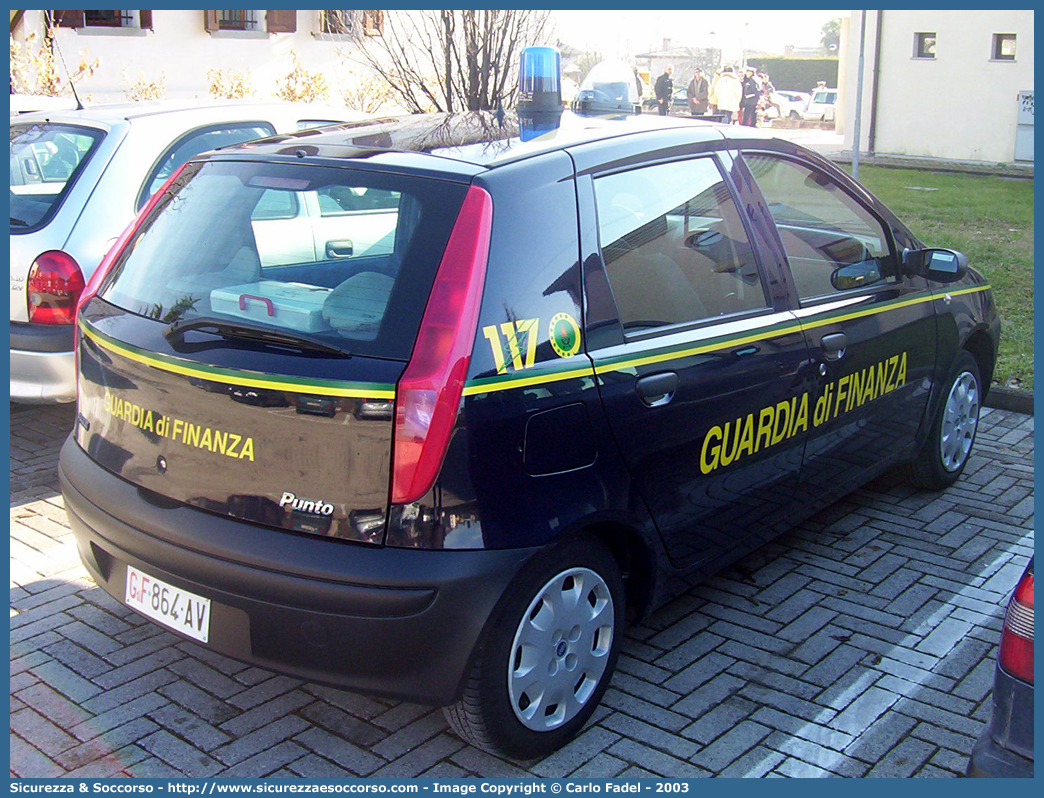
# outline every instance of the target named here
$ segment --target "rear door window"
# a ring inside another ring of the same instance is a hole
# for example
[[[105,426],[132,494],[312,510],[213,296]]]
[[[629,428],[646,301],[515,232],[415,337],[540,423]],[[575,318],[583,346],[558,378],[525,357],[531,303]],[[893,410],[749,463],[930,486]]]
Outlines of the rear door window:
[[[32,125],[11,125],[10,130],[10,221],[12,234],[29,232],[43,226],[57,210],[105,134],[99,130],[77,126],[46,122]]]
[[[190,159],[204,152],[218,148],[274,135],[276,131],[269,122],[243,122],[241,123],[228,123],[200,128],[189,132],[180,137],[167,148],[159,158],[142,185],[136,206],[139,210],[157,189],[180,167]]]
[[[730,193],[713,158],[707,157],[646,167],[601,177],[594,181],[601,248],[607,274],[625,331],[629,332],[699,321],[769,307],[751,246]]]
[[[167,323],[203,317],[231,324],[237,320],[318,339],[354,353],[407,360],[435,273],[467,187],[461,184],[349,169],[287,164],[213,161],[189,167],[171,199],[165,201],[130,245],[98,295],[125,310]],[[323,207],[340,196],[339,211],[324,213]],[[358,208],[344,209],[348,197],[359,200]]]

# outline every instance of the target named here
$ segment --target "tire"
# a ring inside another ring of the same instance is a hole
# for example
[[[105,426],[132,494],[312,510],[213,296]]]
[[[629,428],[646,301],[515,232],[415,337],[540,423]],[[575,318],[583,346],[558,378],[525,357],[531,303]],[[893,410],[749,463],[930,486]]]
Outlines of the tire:
[[[541,757],[561,747],[579,732],[598,704],[613,675],[619,651],[624,620],[624,592],[619,566],[606,548],[591,537],[577,537],[556,545],[531,559],[512,583],[487,627],[465,679],[462,699],[443,710],[453,730],[466,742],[490,752],[522,760]]]
[[[918,487],[930,490],[941,490],[953,484],[964,470],[974,442],[982,398],[980,372],[976,361],[968,351],[960,350],[948,377],[942,402],[934,420],[927,440],[919,453],[910,465],[911,481]]]
[[[791,110],[789,114],[789,118],[795,120],[801,120],[801,116],[799,112],[795,110]]]

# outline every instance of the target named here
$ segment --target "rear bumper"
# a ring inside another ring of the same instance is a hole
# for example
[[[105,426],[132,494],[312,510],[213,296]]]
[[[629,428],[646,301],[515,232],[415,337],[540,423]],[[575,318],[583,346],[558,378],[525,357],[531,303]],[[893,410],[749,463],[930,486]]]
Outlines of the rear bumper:
[[[1031,778],[1033,774],[1034,730],[1034,686],[1019,680],[1008,674],[998,663],[995,672],[990,722],[974,746],[966,774],[971,777],[1012,778]]]
[[[974,746],[967,770],[967,776],[974,778],[1033,778],[1035,762],[997,744],[988,728],[979,738]]]
[[[71,402],[75,400],[76,387],[75,374],[75,358],[73,352],[52,353],[10,350],[10,397],[13,401],[28,403],[52,403]]]
[[[74,325],[51,325],[10,322],[10,391],[12,400],[27,403],[69,402],[75,400],[75,386]]]
[[[455,701],[474,646],[502,593],[533,550],[483,551],[421,551],[372,546],[274,530],[199,511],[152,495],[100,468],[69,438],[62,449],[59,468],[62,491],[81,559],[99,586],[123,602],[127,564],[211,600],[210,642],[206,646],[228,656],[300,678],[363,692],[441,706]]]

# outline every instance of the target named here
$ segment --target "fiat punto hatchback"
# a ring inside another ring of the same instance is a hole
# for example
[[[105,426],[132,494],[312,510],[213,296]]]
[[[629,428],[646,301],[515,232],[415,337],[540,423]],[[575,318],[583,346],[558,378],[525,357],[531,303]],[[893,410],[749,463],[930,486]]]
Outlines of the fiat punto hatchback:
[[[620,121],[566,115],[556,130],[523,142],[513,115],[429,115],[276,137],[191,160],[156,193],[86,286],[78,311],[79,411],[60,463],[63,494],[83,561],[98,584],[127,606],[214,651],[305,679],[445,707],[453,728],[476,745],[522,758],[545,754],[574,736],[597,706],[614,670],[624,625],[887,469],[904,466],[915,483],[938,490],[956,480],[967,462],[998,347],[999,323],[988,286],[959,253],[927,247],[867,191],[814,153],[756,131],[641,115]]]

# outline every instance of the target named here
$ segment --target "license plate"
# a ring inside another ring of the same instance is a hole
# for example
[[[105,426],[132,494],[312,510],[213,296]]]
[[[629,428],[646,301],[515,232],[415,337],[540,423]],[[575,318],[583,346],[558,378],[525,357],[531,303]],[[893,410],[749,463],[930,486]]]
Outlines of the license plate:
[[[127,572],[125,603],[153,620],[202,642],[209,642],[210,600],[176,587],[128,565]]]

